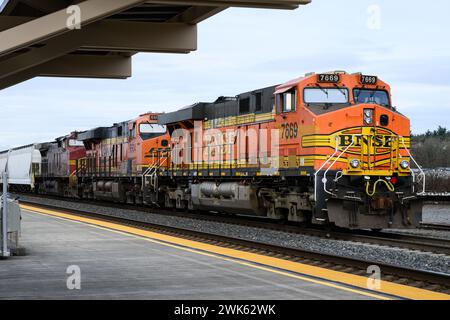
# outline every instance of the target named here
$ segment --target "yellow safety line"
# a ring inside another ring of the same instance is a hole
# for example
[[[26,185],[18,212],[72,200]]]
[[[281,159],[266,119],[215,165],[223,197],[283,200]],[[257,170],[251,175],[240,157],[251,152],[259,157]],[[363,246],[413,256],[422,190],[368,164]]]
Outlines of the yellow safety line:
[[[183,239],[136,228],[90,218],[80,217],[72,214],[25,205],[20,205],[24,209],[29,210],[45,214],[82,222],[139,236],[152,239],[156,242],[174,247],[182,246],[194,249],[189,251],[201,253],[195,250],[199,250],[232,258],[238,259],[292,272],[339,283],[368,290],[367,283],[368,277],[355,275],[300,263],[262,255],[228,248],[224,248],[195,241]],[[272,272],[286,275],[307,281],[379,299],[387,299],[387,297],[378,295],[376,293],[386,294],[409,299],[428,300],[450,300],[450,295],[445,294],[380,280],[380,289],[375,289],[369,290],[374,293],[353,289],[322,281],[299,276],[246,263],[238,262],[238,263],[247,265]]]

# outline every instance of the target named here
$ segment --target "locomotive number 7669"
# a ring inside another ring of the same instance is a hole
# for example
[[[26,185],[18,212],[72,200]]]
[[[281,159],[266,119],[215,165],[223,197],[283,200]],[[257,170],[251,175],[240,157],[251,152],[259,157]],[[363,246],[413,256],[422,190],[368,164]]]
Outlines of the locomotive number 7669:
[[[298,136],[298,124],[296,123],[283,123],[282,125],[281,123],[282,133],[281,138],[284,139],[288,139],[297,138]]]

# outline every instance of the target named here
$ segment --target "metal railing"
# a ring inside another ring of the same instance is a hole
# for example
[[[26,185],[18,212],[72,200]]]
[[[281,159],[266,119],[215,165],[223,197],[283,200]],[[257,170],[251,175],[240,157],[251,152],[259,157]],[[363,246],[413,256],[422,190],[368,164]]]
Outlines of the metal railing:
[[[339,154],[339,135],[335,136],[336,144],[334,153],[326,159],[326,160],[314,174],[314,201],[317,201],[318,183],[318,177],[320,172],[328,165],[327,169],[325,171],[322,179],[324,191],[328,194],[335,195],[331,191],[327,189],[327,174],[329,171],[336,163],[350,148],[355,146],[356,138],[360,138],[362,142],[366,136],[367,138],[366,148],[361,142],[360,163],[362,169],[373,170],[376,166],[376,157],[377,155],[376,148],[372,155],[371,151],[374,147],[372,139],[373,135],[369,134],[353,134],[351,137],[351,143],[343,150]],[[419,169],[422,183],[422,191],[417,194],[419,195],[424,194],[426,188],[425,173],[411,154],[404,141],[404,137],[396,135],[390,135],[389,138],[391,142],[389,148],[390,149],[389,156],[389,169],[392,171],[396,169],[395,165],[402,157],[399,149],[403,149],[407,152],[410,158]],[[412,191],[415,192],[414,187],[416,180],[416,176],[414,172],[410,170],[413,180]],[[341,170],[336,174],[335,181],[337,181],[343,175]],[[400,146],[400,141],[402,144],[402,148]],[[339,172],[342,174],[339,177]]]
[[[348,151],[348,149],[354,145],[354,139],[352,139],[352,141],[336,158],[328,167],[326,171],[324,172],[324,176],[322,180],[325,192],[331,195],[335,195],[332,192],[328,191],[326,187],[327,179],[327,173],[342,156],[344,154]],[[338,149],[338,144],[336,144],[336,149]],[[336,139],[337,141],[339,137],[336,137]],[[328,159],[329,160],[333,159],[332,158]]]
[[[167,161],[168,157],[162,158],[162,162],[160,157],[158,157],[156,161],[153,162],[151,166],[146,169],[142,174],[142,189],[147,186],[149,185],[154,189],[152,190],[157,190],[158,188],[158,173],[160,168],[164,166],[164,165]]]
[[[329,157],[315,173],[314,176],[314,201],[318,200],[317,199],[317,188],[318,184],[317,181],[318,175],[327,164],[338,154],[339,150],[339,136],[335,136],[336,144],[335,150],[333,154]],[[354,140],[352,136],[352,141],[339,155],[328,167],[324,174],[324,176],[322,180],[324,189],[325,192],[329,194],[333,195],[333,193],[327,190],[326,186],[327,180],[326,176],[328,172],[331,168],[342,156],[342,155],[348,151],[348,149],[354,145]]]
[[[420,195],[427,193],[426,192],[426,176],[423,170],[419,164],[416,161],[410,152],[406,145],[404,141],[404,137],[403,136],[399,136],[400,139],[401,137],[402,144],[404,148],[408,154],[411,160],[412,160],[419,170],[422,177],[422,191],[417,194]],[[414,191],[414,185],[416,181],[416,177],[414,171],[412,170],[410,170],[413,178],[413,193]]]

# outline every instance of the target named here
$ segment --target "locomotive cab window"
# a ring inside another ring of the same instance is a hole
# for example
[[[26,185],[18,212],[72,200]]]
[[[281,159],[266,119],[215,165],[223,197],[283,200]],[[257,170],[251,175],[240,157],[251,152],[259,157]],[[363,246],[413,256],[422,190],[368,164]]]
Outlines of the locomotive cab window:
[[[164,125],[155,124],[145,123],[141,123],[139,127],[140,134],[141,133],[165,133],[166,131],[166,126]]]
[[[307,104],[344,104],[349,102],[349,94],[347,88],[324,88],[321,87],[317,88],[306,88],[304,91],[304,102]]]
[[[132,129],[128,130],[130,131],[130,136],[131,138],[135,138],[136,136],[136,123],[133,123],[132,125]]]
[[[296,110],[296,90],[290,90],[290,91],[280,94],[279,94],[277,99],[279,104],[281,108],[280,108],[282,112],[291,112]]]
[[[70,139],[68,145],[71,147],[83,147],[84,145],[85,144],[81,141],[74,139]]]
[[[157,124],[143,123],[142,122],[139,126],[139,136],[144,140],[148,139],[165,134],[166,132],[166,126]]]
[[[354,89],[353,91],[354,99],[356,104],[362,103],[366,103],[370,104],[371,103],[380,105],[388,107],[390,106],[390,102],[388,93],[386,91],[382,90],[359,89]]]

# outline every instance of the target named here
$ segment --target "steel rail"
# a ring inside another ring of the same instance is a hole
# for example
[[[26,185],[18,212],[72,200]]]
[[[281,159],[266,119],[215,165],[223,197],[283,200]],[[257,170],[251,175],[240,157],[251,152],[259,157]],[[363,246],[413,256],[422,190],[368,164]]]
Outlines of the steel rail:
[[[421,223],[421,225],[420,227],[424,229],[441,230],[446,231],[450,231],[450,224],[446,224],[428,223]]]

